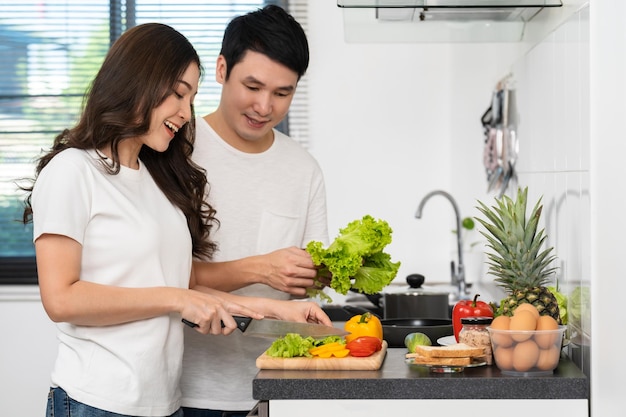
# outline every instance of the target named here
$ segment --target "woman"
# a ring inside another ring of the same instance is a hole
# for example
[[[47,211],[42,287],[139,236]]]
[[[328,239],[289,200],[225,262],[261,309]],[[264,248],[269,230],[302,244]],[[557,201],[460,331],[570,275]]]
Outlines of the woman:
[[[192,256],[210,256],[217,248],[208,238],[211,227],[216,224],[215,210],[204,202],[207,181],[203,171],[190,162],[194,135],[193,103],[202,72],[197,53],[185,37],[166,25],[151,23],[130,29],[112,46],[87,95],[79,124],[56,137],[52,150],[40,158],[23,219],[32,222],[42,303],[49,317],[57,323],[59,346],[47,408],[47,416],[181,416],[179,387],[183,345],[182,318],[197,325],[196,330],[204,334],[231,334],[236,326],[231,314],[262,318],[266,316],[332,324],[315,303],[266,303],[264,299],[241,297],[194,285]]]

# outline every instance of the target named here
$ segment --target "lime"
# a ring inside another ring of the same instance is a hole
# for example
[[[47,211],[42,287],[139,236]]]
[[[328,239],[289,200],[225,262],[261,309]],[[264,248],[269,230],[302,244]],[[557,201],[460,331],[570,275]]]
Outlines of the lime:
[[[415,346],[432,346],[432,343],[430,339],[426,334],[419,332],[415,332],[413,333],[409,333],[405,338],[404,343],[407,348],[411,353],[415,353]]]

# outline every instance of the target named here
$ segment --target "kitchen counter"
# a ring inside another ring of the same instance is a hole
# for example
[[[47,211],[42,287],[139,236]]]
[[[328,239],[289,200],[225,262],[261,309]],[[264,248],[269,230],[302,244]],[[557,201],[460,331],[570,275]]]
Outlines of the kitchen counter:
[[[508,415],[518,415],[510,409],[520,400],[530,406],[529,400],[538,400],[546,410],[546,405],[563,410],[573,410],[563,415],[588,416],[589,380],[569,358],[563,356],[557,368],[551,376],[519,377],[503,375],[495,365],[467,368],[461,373],[431,373],[428,369],[409,366],[405,363],[406,348],[389,348],[380,371],[310,371],[288,370],[260,370],[253,382],[253,398],[268,402],[271,416],[288,415],[296,410],[291,408],[283,409],[282,414],[279,408],[272,412],[272,403],[299,405],[299,415],[303,416],[303,405],[314,416],[313,408],[320,404],[321,410],[330,406],[341,408],[342,403],[356,404],[354,400],[367,401],[369,411],[375,416],[377,405],[388,412],[391,406],[397,412],[411,410],[411,401],[398,402],[389,400],[418,400],[421,408],[431,400],[462,400],[465,408],[468,400],[486,400],[470,402],[481,407],[493,407],[494,400],[514,400],[509,404],[499,401],[494,402],[509,410]],[[431,401],[434,410],[441,411],[444,404],[454,410],[460,406],[458,401]],[[442,410],[441,415],[447,415]]]
[[[503,375],[495,365],[467,368],[463,372],[446,374],[432,373],[427,369],[408,366],[405,362],[406,348],[389,348],[380,371],[328,371],[260,370],[253,382],[253,397],[259,400],[288,399],[558,399],[589,399],[589,380],[570,359],[563,357],[552,376],[520,377]]]

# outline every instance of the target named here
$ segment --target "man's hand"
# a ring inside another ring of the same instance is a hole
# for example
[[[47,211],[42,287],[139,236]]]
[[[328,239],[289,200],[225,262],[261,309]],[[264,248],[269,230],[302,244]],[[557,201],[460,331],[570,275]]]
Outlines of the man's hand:
[[[318,287],[315,281],[318,271],[312,260],[310,255],[303,249],[295,247],[283,248],[259,257],[265,261],[266,268],[262,269],[263,279],[263,283],[270,286],[275,289],[285,292],[297,297],[305,297],[307,288]]]
[[[194,261],[194,267],[198,285],[204,286],[223,291],[230,292],[257,283],[261,283],[296,297],[306,297],[308,288],[322,288],[330,284],[330,277],[320,277],[316,280],[319,268],[315,266],[309,254],[306,250],[294,246],[280,249],[266,254],[251,256],[231,261],[215,262]]]

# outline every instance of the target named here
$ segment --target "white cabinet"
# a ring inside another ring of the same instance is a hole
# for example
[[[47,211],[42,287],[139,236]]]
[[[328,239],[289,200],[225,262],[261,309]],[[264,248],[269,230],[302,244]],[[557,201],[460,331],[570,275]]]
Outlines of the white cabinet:
[[[521,399],[517,400],[505,399],[450,400],[389,399],[391,400],[269,400],[269,417],[315,417],[332,415],[346,417],[364,417],[395,416],[404,415],[408,416],[427,415],[441,417],[457,417],[461,415],[472,416],[485,415],[515,417],[527,417],[531,415],[549,415],[573,417],[588,417],[588,401],[584,399]]]
[[[50,375],[57,352],[56,328],[46,314],[39,298],[37,285],[24,288],[0,287],[0,416],[45,416],[45,409],[50,382]]]

